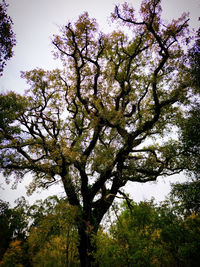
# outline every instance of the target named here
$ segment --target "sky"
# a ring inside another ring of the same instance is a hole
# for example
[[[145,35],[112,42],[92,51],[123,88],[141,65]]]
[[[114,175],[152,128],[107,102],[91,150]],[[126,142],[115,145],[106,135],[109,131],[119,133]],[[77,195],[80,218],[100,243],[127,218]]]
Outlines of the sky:
[[[24,80],[20,77],[20,72],[31,70],[35,68],[52,69],[60,67],[60,63],[54,59],[52,54],[53,48],[51,41],[54,34],[59,34],[59,26],[63,26],[70,21],[74,21],[85,11],[89,12],[90,17],[95,17],[101,30],[105,32],[113,30],[110,21],[110,14],[114,9],[114,5],[123,3],[125,0],[6,0],[9,5],[8,9],[8,13],[11,17],[13,21],[13,30],[16,34],[17,44],[14,49],[14,57],[8,62],[3,75],[0,79],[0,92],[6,92],[10,90],[22,94],[29,87]],[[137,184],[128,184],[125,189],[135,201],[139,201],[153,197],[158,201],[163,200],[170,190],[170,182],[184,181],[185,177],[181,174],[168,178],[159,178],[157,183]],[[190,28],[196,29],[200,26],[198,19],[200,12],[200,4],[199,0],[162,0],[163,16],[164,19],[170,21],[171,19],[180,17],[183,12],[190,12]],[[14,200],[19,197],[26,194],[25,186],[31,178],[30,176],[25,183],[19,184],[16,190],[12,190],[3,182],[4,178],[0,174],[0,198],[13,204]],[[39,199],[55,193],[62,195],[64,190],[58,186],[40,194],[36,194],[28,198],[31,202],[37,198]],[[127,2],[132,4],[136,10],[140,7],[141,0],[131,0]]]

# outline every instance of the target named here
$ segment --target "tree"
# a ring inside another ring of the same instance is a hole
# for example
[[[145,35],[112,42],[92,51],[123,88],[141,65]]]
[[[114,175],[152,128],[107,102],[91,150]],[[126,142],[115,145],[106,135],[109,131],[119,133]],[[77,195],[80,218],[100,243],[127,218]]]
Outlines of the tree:
[[[27,240],[29,249],[29,257],[31,262],[33,266],[37,265],[38,266],[79,266],[79,260],[77,248],[78,241],[78,237],[77,228],[74,220],[76,212],[76,208],[69,205],[65,200],[61,199],[60,200],[55,197],[51,197],[42,202],[37,201],[34,205],[30,207],[29,211],[29,215],[33,220],[32,224],[29,231],[29,235]]]
[[[13,47],[16,43],[15,34],[13,33],[12,26],[13,23],[10,17],[10,16],[7,15],[7,9],[8,5],[6,4],[5,0],[3,0],[1,4],[0,2],[0,76],[2,75],[4,68],[6,64],[6,61],[10,59],[13,55]]]
[[[79,266],[80,264],[77,247],[78,241],[78,231],[75,223],[76,213],[76,207],[70,206],[68,202],[64,199],[58,199],[55,195],[42,201],[38,199],[33,205],[29,206],[26,202],[24,198],[18,199],[14,208],[9,208],[9,204],[0,200],[0,225],[1,229],[0,236],[0,266],[36,266]]]
[[[5,267],[13,266],[20,267],[25,266],[21,263],[23,263],[23,250],[21,245],[21,241],[19,240],[15,240],[11,242],[9,247],[5,254],[4,255],[3,259],[0,263],[0,266]]]
[[[100,242],[98,242],[97,259],[99,260],[100,266],[166,266],[163,260],[165,254],[160,243],[160,233],[159,214],[152,200],[149,202],[142,202],[138,203],[131,202],[129,206],[125,202],[123,205],[121,210],[116,212],[117,218],[111,226],[109,230],[109,237],[103,238],[99,237]]]
[[[21,199],[15,207],[11,209],[8,204],[8,203],[1,200],[0,201],[0,230],[1,228],[0,237],[0,261],[8,248],[11,242],[17,240],[20,242],[25,240],[27,232],[28,227],[28,223],[26,215],[26,209],[25,200]]]
[[[191,214],[193,215],[186,215],[185,209],[181,209],[179,205],[173,199],[164,203],[163,203],[158,207],[160,226],[160,239],[163,251],[165,251],[166,258],[167,258],[165,266],[198,266],[199,258],[200,239],[199,237],[200,229],[199,225],[200,219],[199,215]],[[172,190],[170,194],[174,191]]]
[[[9,208],[8,203],[4,202],[1,199],[0,204],[0,225],[1,229],[0,238],[0,259],[2,259],[3,255],[8,247],[9,245],[10,240],[12,235],[12,231],[10,234],[9,223],[9,217],[10,219]]]
[[[130,202],[128,206],[126,202],[120,207],[115,208],[116,212],[116,219],[111,225],[107,234],[99,231],[97,239],[97,248],[96,258],[99,262],[99,266],[103,266],[107,267],[112,266],[133,266],[137,267],[144,266],[150,266],[154,267],[165,266],[176,266],[187,267],[198,266],[200,257],[199,254],[200,242],[200,229],[199,225],[200,219],[199,215],[195,215],[184,217],[185,213],[180,213],[179,206],[177,210],[176,202],[167,200],[157,205],[152,200],[138,203]]]
[[[199,214],[200,208],[200,183],[199,179],[200,175],[200,135],[199,131],[200,125],[200,104],[199,102],[200,84],[200,27],[197,32],[195,43],[188,53],[188,66],[187,77],[188,83],[192,91],[192,98],[195,100],[188,111],[186,118],[180,121],[180,130],[179,137],[182,143],[184,153],[187,159],[186,164],[186,169],[189,171],[189,175],[195,178],[191,181],[180,184],[181,183],[173,184],[172,187],[171,196],[171,200],[176,207],[182,215],[187,216],[193,214]]]
[[[0,97],[1,104],[0,143],[1,154],[0,163],[3,174],[8,177],[13,173],[18,181],[29,172],[34,176],[29,189],[30,192],[39,187],[46,188],[59,181],[62,183],[70,205],[74,206],[79,210],[76,221],[79,235],[79,250],[81,266],[91,266],[96,243],[91,241],[96,234],[103,217],[109,209],[118,193],[122,193],[120,189],[129,181],[143,183],[156,180],[158,176],[169,175],[180,172],[185,167],[181,156],[178,141],[164,137],[170,134],[176,122],[182,118],[181,105],[186,98],[187,88],[184,78],[184,53],[181,47],[181,42],[185,40],[185,31],[187,27],[187,18],[184,14],[179,20],[173,20],[169,25],[164,25],[161,19],[161,0],[155,0],[147,1],[143,0],[140,11],[141,19],[136,20],[134,9],[125,4],[121,8],[116,6],[113,16],[113,20],[123,27],[123,32],[119,30],[106,35],[98,31],[97,24],[94,19],[90,19],[87,13],[82,14],[74,25],[70,23],[63,27],[60,36],[54,36],[53,43],[56,50],[55,55],[62,59],[64,70],[47,71],[36,69],[22,74],[30,85],[30,89],[24,97],[11,93]]]
[[[193,99],[193,103],[188,111],[187,116],[184,120],[180,121],[180,139],[183,144],[183,149],[187,155],[188,159],[189,159],[188,164],[188,170],[193,172],[198,179],[200,172],[199,173],[200,166],[199,164],[200,160],[200,135],[199,131],[200,123],[200,104],[199,100],[200,88],[200,27],[197,32],[196,38],[193,47],[189,50],[188,55],[188,64],[187,79],[192,92],[191,96]]]
[[[200,74],[199,76],[200,70],[200,27],[197,31],[195,42],[194,46],[189,50],[189,54],[188,56],[190,68],[189,67],[189,72],[190,76],[189,80],[194,91],[194,92],[199,94],[200,92]],[[200,21],[200,18],[199,19]]]
[[[181,214],[185,216],[189,216],[193,214],[200,215],[200,181],[198,180],[193,180],[195,181],[191,181],[180,184],[181,183],[174,184],[172,185],[171,196],[172,201],[174,206],[176,206],[176,210],[177,208]]]
[[[200,135],[199,131],[200,123],[200,103],[195,103],[191,108],[188,113],[188,115],[186,119],[185,119],[180,123],[181,125],[180,139],[182,142],[183,146],[183,150],[185,154],[188,158],[188,163],[187,165],[188,171],[192,172],[195,174],[196,178],[198,178],[200,174],[200,144]]]

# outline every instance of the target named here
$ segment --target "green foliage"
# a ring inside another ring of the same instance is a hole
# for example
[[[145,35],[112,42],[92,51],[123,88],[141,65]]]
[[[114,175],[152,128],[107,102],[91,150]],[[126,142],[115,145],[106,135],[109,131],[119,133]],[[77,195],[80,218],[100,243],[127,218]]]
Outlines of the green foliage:
[[[194,91],[194,93],[200,93],[200,74],[199,76],[200,70],[200,27],[197,32],[197,34],[194,46],[190,49],[189,54],[189,61],[190,67],[189,72],[190,76],[189,81],[190,82],[192,87]]]
[[[28,227],[28,223],[26,213],[26,207],[24,199],[22,199],[15,208],[11,209],[7,203],[0,200],[0,230],[1,228],[0,235],[0,260],[2,259],[3,255],[9,246],[10,243],[15,240],[24,241],[25,239]]]
[[[1,208],[0,225],[2,230],[0,233],[0,249],[1,255],[0,262],[0,266],[79,266],[79,260],[77,248],[79,242],[78,233],[76,225],[77,209],[71,206],[64,200],[54,196],[42,201],[38,201],[33,205],[29,206],[24,199],[18,200],[17,205],[12,209],[8,207],[7,203],[1,202]]]
[[[5,65],[6,65],[6,61],[10,59],[13,55],[13,47],[16,43],[15,35],[13,32],[12,28],[12,24],[13,24],[11,19],[7,14],[7,6],[8,6],[5,1],[6,0],[3,0],[1,4],[0,2],[0,76],[2,75]]]
[[[33,221],[28,238],[29,256],[33,266],[74,266],[78,265],[78,253],[77,249],[78,241],[78,236],[77,229],[75,225],[75,221],[77,214],[76,208],[70,206],[67,202],[63,200],[59,200],[55,197],[49,198],[42,202],[41,203],[37,202],[37,205],[31,206],[29,212]]]
[[[199,103],[195,103],[192,107],[190,111],[188,113],[188,117],[180,122],[181,126],[180,139],[182,142],[184,148],[184,152],[187,158],[185,165],[186,165],[186,169],[190,172],[188,173],[193,173],[198,180],[200,176],[200,171],[199,173],[200,167],[200,135],[199,131],[200,125],[200,105]]]
[[[178,266],[198,266],[199,259],[199,255],[198,251],[200,246],[199,232],[200,232],[199,224],[199,220],[200,220],[199,216],[194,215],[183,218],[184,213],[181,216],[180,209],[175,206],[171,208],[165,206],[160,208],[162,216],[161,217],[161,223],[162,221],[161,229],[160,238],[161,236],[162,247],[166,252],[167,258],[169,255],[169,266],[173,265]],[[180,215],[176,215],[176,213],[180,214]]]
[[[130,209],[125,205],[115,224],[111,226],[110,233],[112,237],[116,247],[115,251],[116,251],[115,257],[117,258],[117,266],[157,266],[156,264],[159,259],[161,253],[163,253],[161,247],[158,242],[160,233],[159,225],[159,221],[158,214],[152,202],[148,203],[146,202],[142,202],[138,204],[132,202],[131,209]],[[107,266],[113,266],[111,264]]]
[[[21,245],[21,241],[17,240],[11,242],[9,247],[5,254],[4,255],[3,259],[0,263],[0,266],[5,267],[15,266],[16,267],[21,267],[25,266],[21,263],[23,263],[23,251]]]
[[[13,124],[19,116],[23,114],[24,111],[26,106],[26,102],[25,98],[12,92],[11,92],[7,94],[0,94],[0,135],[0,141],[3,138],[7,139],[12,138],[12,135],[19,134],[20,132],[20,128]]]
[[[198,266],[199,260],[199,252],[200,242],[199,233],[200,229],[199,224],[200,216],[193,215],[183,219],[182,214],[176,212],[177,207],[172,203],[166,202],[156,206],[152,201],[148,202],[132,203],[131,208],[124,203],[123,208],[117,211],[117,219],[111,226],[109,234],[107,234],[101,231],[98,234],[98,240],[97,244],[98,248],[96,258],[100,266],[152,266],[156,267],[161,266],[183,266],[187,267]]]
[[[180,132],[179,137],[182,143],[184,153],[186,157],[185,165],[190,174],[193,173],[198,180],[200,174],[199,172],[200,166],[199,161],[200,163],[200,136],[199,132],[200,124],[200,105],[199,101],[200,85],[200,28],[197,32],[196,40],[193,47],[189,50],[187,59],[189,64],[188,65],[188,71],[186,75],[187,79],[187,83],[189,84],[191,93],[191,100],[192,104],[188,110],[186,117],[181,119],[178,123],[180,126]]]
[[[178,212],[185,215],[183,216],[189,216],[193,214],[200,215],[200,181],[198,180],[193,180],[195,181],[191,181],[180,184],[179,183],[175,184],[172,185],[172,190],[170,194],[171,196],[171,200],[176,208],[176,209],[180,211]]]

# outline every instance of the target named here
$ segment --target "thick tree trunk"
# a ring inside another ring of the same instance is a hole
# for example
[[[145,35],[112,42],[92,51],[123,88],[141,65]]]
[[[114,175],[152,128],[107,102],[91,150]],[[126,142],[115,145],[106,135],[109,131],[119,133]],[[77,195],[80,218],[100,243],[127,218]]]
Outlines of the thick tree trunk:
[[[79,239],[80,237],[79,244],[79,248],[78,246],[79,251],[80,261],[80,266],[83,267],[89,267],[94,266],[92,267],[97,267],[98,265],[95,261],[94,255],[96,251],[96,250],[95,240],[93,240],[94,235],[96,235],[92,228],[92,225],[87,225],[84,223],[82,223],[78,230],[79,234]]]

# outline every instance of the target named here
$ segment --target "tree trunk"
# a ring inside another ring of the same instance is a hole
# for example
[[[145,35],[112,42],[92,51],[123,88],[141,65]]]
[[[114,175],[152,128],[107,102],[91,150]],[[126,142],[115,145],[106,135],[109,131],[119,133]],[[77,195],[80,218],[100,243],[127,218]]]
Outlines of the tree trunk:
[[[96,234],[93,230],[91,225],[90,224],[86,225],[85,223],[82,223],[78,230],[79,234],[79,239],[80,237],[79,244],[79,248],[78,246],[79,251],[80,261],[80,266],[83,267],[89,267],[94,266],[92,267],[97,267],[98,265],[95,261],[94,254],[96,251],[96,249],[95,240],[92,240],[94,236]]]

